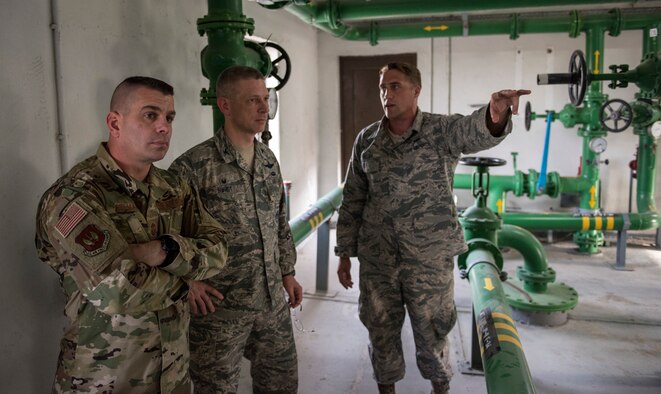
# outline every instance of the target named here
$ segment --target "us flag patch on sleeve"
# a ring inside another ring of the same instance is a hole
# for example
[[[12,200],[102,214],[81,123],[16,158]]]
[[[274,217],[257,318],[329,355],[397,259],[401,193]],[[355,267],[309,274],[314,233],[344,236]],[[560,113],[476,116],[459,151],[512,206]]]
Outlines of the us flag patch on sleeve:
[[[55,227],[56,231],[63,237],[66,238],[71,232],[81,221],[87,214],[87,212],[75,202],[74,202],[69,205],[60,218],[57,223]]]

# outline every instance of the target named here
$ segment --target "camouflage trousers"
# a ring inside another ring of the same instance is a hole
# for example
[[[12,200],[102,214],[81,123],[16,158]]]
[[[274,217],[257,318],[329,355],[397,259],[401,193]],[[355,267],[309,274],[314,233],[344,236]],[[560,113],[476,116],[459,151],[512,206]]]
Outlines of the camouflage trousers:
[[[191,362],[190,367],[195,393],[237,393],[242,357],[245,356],[251,363],[251,373],[254,393],[269,393],[288,394],[297,392],[298,384],[297,356],[292,327],[291,317],[288,306],[283,300],[272,310],[255,312],[233,311],[217,308],[216,313],[201,317],[195,317],[191,320],[190,337]]]
[[[415,343],[417,365],[423,378],[435,381],[449,381],[453,375],[448,358],[447,335],[456,322],[456,311],[454,301],[453,276],[453,258],[449,256],[438,256],[421,260],[419,256],[403,253],[398,249],[390,251],[386,244],[379,247],[359,247],[358,257],[360,262],[359,285],[360,289],[359,308],[359,316],[369,333],[370,344],[369,349],[375,380],[381,384],[390,384],[402,379],[405,373],[405,365],[402,348],[401,334],[406,312],[409,314]]]

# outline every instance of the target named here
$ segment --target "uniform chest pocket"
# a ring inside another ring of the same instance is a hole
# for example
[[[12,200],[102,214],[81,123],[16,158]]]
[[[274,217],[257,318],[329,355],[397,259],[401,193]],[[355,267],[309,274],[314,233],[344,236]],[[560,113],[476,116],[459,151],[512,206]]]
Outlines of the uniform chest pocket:
[[[370,195],[377,197],[385,197],[389,195],[391,191],[390,184],[390,180],[389,167],[382,163],[373,157],[365,157],[363,163],[363,170],[368,180]]]

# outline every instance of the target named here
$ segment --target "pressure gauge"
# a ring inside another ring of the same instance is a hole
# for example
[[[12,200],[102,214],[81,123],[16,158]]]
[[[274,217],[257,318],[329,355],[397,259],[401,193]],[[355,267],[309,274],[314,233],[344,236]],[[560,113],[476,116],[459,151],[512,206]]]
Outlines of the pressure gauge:
[[[607,142],[605,138],[601,137],[595,137],[589,141],[589,149],[595,153],[600,154],[604,152],[606,150],[607,146]]]
[[[651,133],[654,138],[659,138],[661,135],[661,121],[657,121],[653,123],[650,130]]]
[[[268,89],[269,97],[268,95],[269,112],[268,116],[270,120],[274,119],[277,112],[278,104],[278,99],[277,92],[275,88],[270,88],[272,89]]]

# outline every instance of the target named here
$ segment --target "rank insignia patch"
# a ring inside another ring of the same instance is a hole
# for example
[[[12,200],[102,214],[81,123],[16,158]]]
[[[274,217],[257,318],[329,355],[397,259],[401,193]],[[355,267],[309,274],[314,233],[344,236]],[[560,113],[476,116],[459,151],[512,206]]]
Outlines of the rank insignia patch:
[[[63,237],[66,238],[76,226],[87,214],[87,212],[75,202],[72,202],[67,208],[59,219],[55,227],[56,231]]]
[[[95,256],[107,250],[110,238],[110,233],[106,230],[100,230],[95,224],[89,224],[75,237],[75,242],[84,248],[83,254],[90,257]]]

